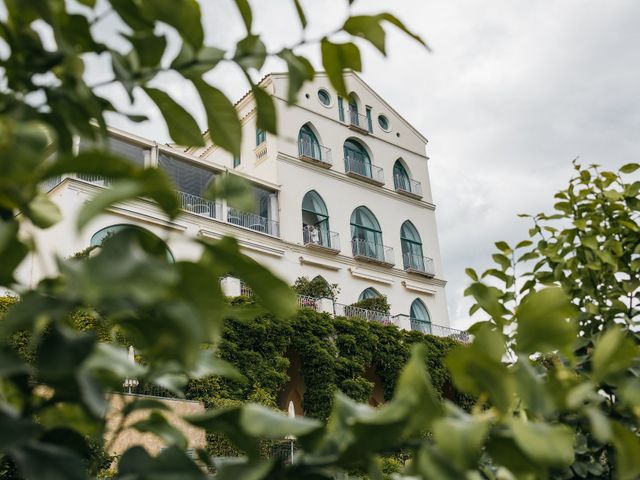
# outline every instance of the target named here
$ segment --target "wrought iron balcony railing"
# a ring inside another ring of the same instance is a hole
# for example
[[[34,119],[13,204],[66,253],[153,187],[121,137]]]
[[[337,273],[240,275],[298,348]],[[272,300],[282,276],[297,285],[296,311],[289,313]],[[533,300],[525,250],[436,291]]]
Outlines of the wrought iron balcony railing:
[[[349,318],[361,318],[368,321],[373,321],[384,324],[392,325],[394,323],[390,315],[386,313],[343,304],[335,303],[334,306],[334,314],[336,317],[343,316]]]
[[[56,186],[61,183],[62,179],[62,176],[58,176],[52,177],[44,181],[39,184],[41,190],[45,192],[49,192],[51,190]]]
[[[331,149],[327,147],[305,140],[299,140],[298,145],[298,154],[301,159],[315,163],[325,167],[330,167],[332,163]]]
[[[428,276],[435,276],[435,272],[433,259],[419,255],[414,254],[410,253],[404,253],[403,256],[403,264],[406,271],[422,274]]]
[[[305,246],[317,247],[330,250],[336,251],[336,252],[340,250],[340,243],[339,234],[336,232],[325,230],[314,225],[303,225],[303,241]]]
[[[104,177],[100,175],[79,173],[77,176],[79,179],[96,185],[105,186],[111,186],[111,179]]]
[[[410,317],[411,329],[422,333],[429,334],[441,337],[445,337],[454,339],[467,344],[470,340],[470,335],[468,332],[433,324],[430,322]]]
[[[349,126],[363,132],[369,133],[368,119],[366,115],[360,114],[356,110],[349,109]]]
[[[347,157],[344,159],[346,175],[355,176],[363,180],[380,185],[384,185],[384,173],[382,168],[374,165],[364,159],[353,157]]]
[[[394,177],[394,186],[396,191],[400,193],[418,198],[422,198],[422,190],[420,182],[406,177],[405,176],[396,174]]]
[[[211,218],[222,219],[222,204],[209,200],[200,197],[195,195],[180,191],[177,192],[180,203],[180,207],[185,210],[193,213]]]
[[[279,236],[279,222],[266,218],[254,213],[245,212],[229,207],[227,210],[227,222],[236,225],[274,236]]]
[[[394,265],[394,255],[393,248],[391,247],[360,239],[354,238],[351,243],[352,245],[352,251],[354,258],[389,265]]]
[[[301,307],[306,308],[310,308],[317,311],[318,309],[318,299],[314,297],[302,295],[297,295],[298,301],[298,305]]]

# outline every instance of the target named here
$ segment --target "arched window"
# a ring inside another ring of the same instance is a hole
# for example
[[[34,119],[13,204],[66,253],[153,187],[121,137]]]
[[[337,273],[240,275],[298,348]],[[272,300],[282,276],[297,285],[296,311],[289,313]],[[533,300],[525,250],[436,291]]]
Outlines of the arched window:
[[[381,295],[376,289],[372,287],[368,287],[361,293],[358,299],[358,301],[380,297]]]
[[[415,226],[409,221],[406,221],[402,224],[400,233],[403,262],[405,270],[410,269],[417,270],[421,272],[425,272],[425,263],[423,253],[421,238]]]
[[[380,226],[376,218],[368,208],[362,206],[355,209],[351,216],[351,226],[352,248],[354,256],[364,256],[375,259],[384,261],[384,251],[382,243],[382,234]]]
[[[351,139],[347,139],[344,143],[343,148],[345,161],[347,170],[354,172],[360,175],[372,178],[371,160],[366,149],[358,141]]]
[[[169,261],[174,262],[175,260],[171,251],[164,241],[148,230],[138,226],[129,224],[116,224],[104,228],[93,234],[90,241],[90,245],[94,247],[99,247],[110,237],[116,234],[127,230],[136,232],[139,236],[140,240],[145,243],[147,250],[153,253],[164,253]]]
[[[412,303],[410,309],[410,316],[411,326],[412,330],[421,331],[419,332],[425,333],[432,334],[432,326],[430,316],[428,311],[426,307],[423,302],[419,299],[415,299]]]
[[[325,203],[317,192],[313,190],[304,195],[302,206],[302,215],[304,243],[311,243],[322,246],[331,247],[329,235],[329,218],[327,209]]]
[[[357,115],[358,113],[358,104],[357,97],[353,93],[349,95],[349,110]]]
[[[306,124],[299,130],[298,143],[299,155],[319,160],[321,160],[321,151],[319,142],[316,135],[308,124]]]
[[[395,163],[393,169],[394,185],[396,190],[402,190],[410,192],[411,190],[410,177],[405,167],[399,158]]]

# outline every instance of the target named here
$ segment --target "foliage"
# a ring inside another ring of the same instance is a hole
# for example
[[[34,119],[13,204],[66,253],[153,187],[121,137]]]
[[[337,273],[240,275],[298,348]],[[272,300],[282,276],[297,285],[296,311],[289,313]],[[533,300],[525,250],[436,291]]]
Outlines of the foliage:
[[[390,305],[386,296],[387,295],[379,295],[374,297],[370,298],[363,299],[350,305],[351,306],[384,313],[389,315],[390,309]]]
[[[292,288],[299,295],[307,296],[317,298],[329,298],[335,300],[340,291],[338,284],[330,284],[321,276],[317,276],[310,280],[305,275],[297,278]]]

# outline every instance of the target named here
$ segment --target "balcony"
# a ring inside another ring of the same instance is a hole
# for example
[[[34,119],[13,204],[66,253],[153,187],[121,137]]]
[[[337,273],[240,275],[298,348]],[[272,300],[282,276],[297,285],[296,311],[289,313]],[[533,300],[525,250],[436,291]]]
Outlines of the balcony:
[[[81,173],[77,175],[77,178],[86,182],[91,183],[95,185],[104,186],[106,187],[111,185],[111,180],[100,175],[90,174],[85,174]]]
[[[468,332],[433,324],[427,321],[414,318],[410,318],[411,329],[426,334],[430,334],[435,336],[449,338],[465,343],[470,343],[471,337]]]
[[[318,301],[320,300],[314,297],[302,295],[297,295],[297,298],[299,307],[304,308],[309,308],[318,311]]]
[[[48,192],[62,182],[62,176],[58,175],[59,176],[52,177],[44,181],[39,184],[40,189],[44,192]]]
[[[222,205],[219,203],[204,199],[198,196],[189,193],[178,191],[177,192],[181,208],[192,213],[206,217],[218,219],[222,218]]]
[[[354,110],[349,109],[349,128],[356,131],[360,133],[367,134],[369,133],[368,123],[368,119],[366,115],[360,114]]]
[[[382,312],[336,303],[334,305],[334,315],[337,317],[341,316],[349,318],[361,318],[368,321],[372,321],[388,325],[393,325],[394,323],[390,315]]]
[[[349,176],[380,186],[384,185],[384,176],[383,169],[372,164],[360,158],[350,157],[344,158],[345,166],[345,173]]]
[[[312,163],[323,168],[331,168],[332,164],[331,149],[327,147],[305,140],[299,140],[298,145],[299,159],[309,163]]]
[[[328,251],[332,253],[338,253],[340,249],[339,233],[325,230],[314,225],[303,225],[303,242],[306,247]]]
[[[279,223],[254,213],[245,212],[229,207],[227,210],[227,222],[236,225],[273,236],[279,236]]]
[[[405,271],[422,275],[429,277],[435,277],[435,272],[433,259],[419,255],[409,253],[405,253],[403,256],[403,263]]]
[[[394,183],[395,191],[403,195],[418,199],[421,199],[423,195],[422,194],[421,183],[415,180],[406,177],[402,175],[397,175],[397,173],[394,177]]]
[[[390,267],[394,265],[394,255],[393,248],[372,242],[360,239],[353,239],[351,243],[352,247],[353,257],[358,260],[374,263]]]

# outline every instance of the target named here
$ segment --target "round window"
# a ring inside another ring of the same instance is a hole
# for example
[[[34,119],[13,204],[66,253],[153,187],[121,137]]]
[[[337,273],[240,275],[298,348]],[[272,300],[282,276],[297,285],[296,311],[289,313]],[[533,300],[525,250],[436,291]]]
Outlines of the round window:
[[[328,91],[324,89],[320,89],[318,92],[318,97],[320,102],[325,106],[329,106],[331,103],[331,97]]]
[[[378,122],[380,126],[383,130],[388,131],[389,129],[389,121],[387,117],[383,115],[379,115],[378,118]]]

